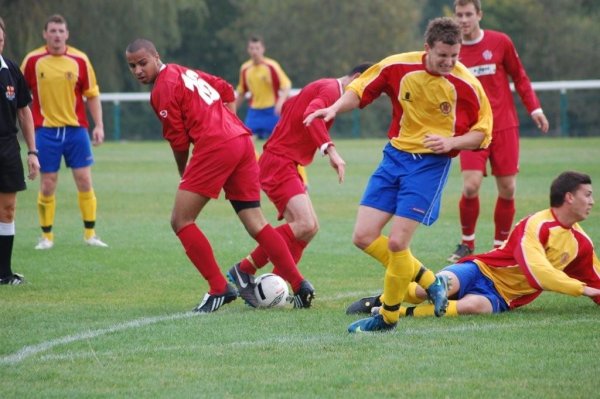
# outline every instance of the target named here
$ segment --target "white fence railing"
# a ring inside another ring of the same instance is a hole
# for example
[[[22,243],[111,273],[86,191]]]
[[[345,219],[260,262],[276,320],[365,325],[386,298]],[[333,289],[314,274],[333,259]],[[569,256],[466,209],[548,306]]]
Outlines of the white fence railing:
[[[561,135],[568,135],[568,101],[567,92],[571,90],[587,90],[600,89],[600,80],[580,80],[576,81],[549,81],[531,82],[535,91],[558,91],[560,94],[560,119],[561,123],[560,130]],[[114,140],[120,140],[121,136],[121,113],[120,102],[132,102],[149,101],[150,96],[150,92],[124,93],[112,92],[114,93],[102,93],[100,99],[104,102],[112,102],[114,106],[113,114],[114,130]],[[291,90],[291,95],[297,94],[300,89],[295,88]],[[514,90],[514,86],[511,82],[511,90]]]

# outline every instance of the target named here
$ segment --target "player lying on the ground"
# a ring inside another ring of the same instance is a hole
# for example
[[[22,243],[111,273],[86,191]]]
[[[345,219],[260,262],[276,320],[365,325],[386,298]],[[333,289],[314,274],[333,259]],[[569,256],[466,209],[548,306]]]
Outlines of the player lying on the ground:
[[[591,178],[585,174],[569,171],[561,174],[553,181],[550,190],[550,208],[540,211],[521,220],[514,228],[505,244],[501,247],[486,253],[462,258],[459,263],[448,266],[437,274],[449,279],[450,287],[448,293],[450,299],[446,315],[498,313],[529,304],[545,290],[573,296],[587,296],[600,305],[600,262],[595,254],[592,241],[578,224],[588,217],[594,203],[592,192]],[[427,297],[425,292],[412,282],[404,301],[419,305],[415,307],[401,307],[401,316],[434,316],[433,304],[421,304]],[[368,297],[357,301],[348,307],[347,314],[369,313],[382,304],[380,297]]]

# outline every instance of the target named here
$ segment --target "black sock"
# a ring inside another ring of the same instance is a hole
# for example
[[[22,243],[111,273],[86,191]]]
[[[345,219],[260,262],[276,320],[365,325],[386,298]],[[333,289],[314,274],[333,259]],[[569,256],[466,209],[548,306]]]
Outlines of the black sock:
[[[13,275],[11,268],[11,261],[13,246],[14,239],[14,235],[0,235],[0,278],[4,278],[9,277]]]

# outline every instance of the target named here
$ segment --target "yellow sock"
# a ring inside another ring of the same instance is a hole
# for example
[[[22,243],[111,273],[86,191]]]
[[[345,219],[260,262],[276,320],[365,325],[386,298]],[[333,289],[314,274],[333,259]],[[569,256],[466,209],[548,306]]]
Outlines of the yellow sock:
[[[422,263],[415,257],[411,254],[413,261],[413,280],[426,290],[430,285],[434,283],[436,278],[435,274],[430,270],[424,267]]]
[[[389,262],[388,237],[383,235],[381,235],[371,243],[364,251],[366,253],[381,263],[385,268]]]
[[[39,222],[42,229],[42,237],[47,239],[53,241],[54,237],[52,230],[54,220],[55,216],[56,204],[56,200],[55,195],[48,196],[44,196],[40,191],[38,194],[38,203],[37,201],[38,210]]]
[[[416,293],[418,285],[417,283],[413,282],[411,282],[408,287],[407,293],[406,294],[404,298],[404,302],[407,302],[413,304],[418,304],[422,303],[425,299],[418,297]]]
[[[406,316],[407,315],[417,317],[426,317],[435,316],[433,304],[423,304],[412,308],[405,308],[401,313]],[[458,316],[457,305],[457,300],[450,300],[446,311],[445,316]]]
[[[78,192],[78,200],[81,213],[84,224],[84,239],[88,239],[95,236],[95,228],[96,214],[97,202],[94,191],[93,189],[87,192]]]
[[[297,169],[299,174],[306,188],[308,185],[308,177],[305,166],[299,165],[298,164]]]
[[[413,264],[412,257],[409,249],[396,252],[390,252],[388,266],[387,265],[384,281],[384,297],[385,301],[380,311],[386,323],[390,324],[394,324],[398,321],[400,304],[405,296],[409,284],[413,275]]]

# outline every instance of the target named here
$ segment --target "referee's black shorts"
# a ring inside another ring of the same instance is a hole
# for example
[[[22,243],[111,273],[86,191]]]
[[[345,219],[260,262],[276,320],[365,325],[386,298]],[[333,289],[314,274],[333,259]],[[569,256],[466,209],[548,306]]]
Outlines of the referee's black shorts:
[[[25,190],[26,186],[24,174],[24,170],[20,154],[20,146],[17,137],[4,138],[0,138],[0,192],[5,193],[13,193]]]

